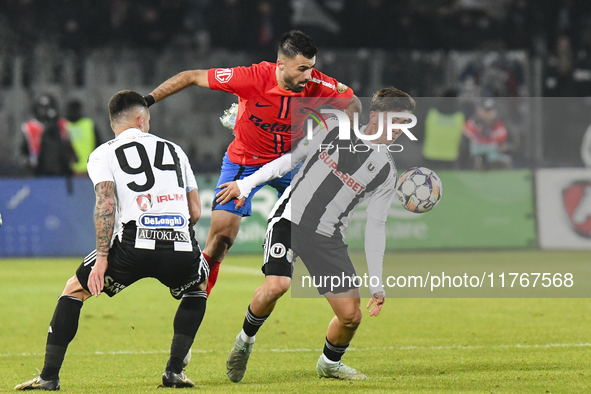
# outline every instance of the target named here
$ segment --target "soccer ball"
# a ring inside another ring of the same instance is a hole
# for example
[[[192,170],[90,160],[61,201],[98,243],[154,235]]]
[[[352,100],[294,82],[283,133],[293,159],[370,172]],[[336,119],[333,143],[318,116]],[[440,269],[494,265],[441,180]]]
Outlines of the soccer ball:
[[[406,210],[416,213],[421,213],[429,211],[435,207],[441,199],[442,195],[442,184],[440,179],[435,172],[425,167],[413,167],[403,173],[399,178],[396,189],[396,195]]]
[[[234,134],[234,128],[238,111],[238,105],[237,103],[233,103],[230,108],[226,109],[223,114],[222,117],[219,118],[222,125],[228,129]]]

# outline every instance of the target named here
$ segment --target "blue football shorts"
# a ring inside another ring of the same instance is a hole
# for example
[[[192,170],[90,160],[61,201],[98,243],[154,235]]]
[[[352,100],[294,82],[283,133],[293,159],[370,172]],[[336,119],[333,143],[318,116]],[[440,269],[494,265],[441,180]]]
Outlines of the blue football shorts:
[[[226,152],[223,158],[220,177],[216,187],[212,204],[212,210],[224,210],[240,216],[251,216],[252,212],[252,199],[256,192],[266,185],[269,185],[277,190],[278,198],[290,184],[293,175],[295,175],[301,166],[301,164],[280,178],[277,178],[253,188],[245,202],[240,208],[236,209],[235,204],[235,199],[225,204],[217,204],[215,195],[221,190],[220,185],[229,182],[244,178],[256,172],[261,166],[247,166],[236,164],[230,161]]]

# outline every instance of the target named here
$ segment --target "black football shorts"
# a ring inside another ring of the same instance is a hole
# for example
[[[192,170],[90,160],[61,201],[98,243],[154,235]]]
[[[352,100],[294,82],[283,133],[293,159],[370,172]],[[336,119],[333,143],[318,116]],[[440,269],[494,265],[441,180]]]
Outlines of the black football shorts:
[[[327,237],[308,229],[303,228],[282,218],[277,221],[271,221],[268,226],[264,246],[264,260],[262,270],[265,275],[292,277],[293,273],[293,265],[297,256],[301,259],[312,277],[316,279],[317,284],[323,282],[323,286],[316,287],[321,295],[331,291],[329,287],[324,286],[325,283],[330,285],[331,281],[325,278],[336,276],[340,278],[357,276],[355,269],[348,254],[347,246],[341,237]],[[357,287],[354,281],[343,281],[344,285],[332,289],[332,293],[341,293]]]
[[[144,249],[136,249],[132,244],[120,241],[116,238],[109,252],[108,259],[108,267],[105,273],[103,292],[112,297],[141,278],[154,277],[170,289],[171,294],[175,299],[180,299],[184,293],[198,290],[199,285],[204,282],[209,274],[209,266],[202,255],[198,245],[194,241],[193,252],[179,252],[169,248],[152,250]],[[88,291],[88,279],[91,271],[96,261],[96,249],[86,257],[76,272],[77,278],[84,289]]]

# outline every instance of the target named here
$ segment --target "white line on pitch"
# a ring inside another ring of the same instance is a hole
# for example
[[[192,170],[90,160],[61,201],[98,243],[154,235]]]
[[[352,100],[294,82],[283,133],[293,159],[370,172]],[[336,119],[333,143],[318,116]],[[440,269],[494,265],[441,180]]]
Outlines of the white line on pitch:
[[[499,345],[486,346],[484,345],[464,345],[434,346],[428,347],[416,346],[384,347],[348,348],[348,351],[380,351],[395,350],[399,351],[412,350],[451,350],[456,349],[460,350],[483,349],[506,348],[539,349],[546,348],[561,347],[565,348],[574,347],[591,347],[591,343],[552,343],[548,344],[541,344],[527,345],[521,344]],[[99,351],[87,353],[73,353],[76,355],[117,355],[122,354],[129,355],[152,354],[164,354],[169,353],[169,350],[139,351],[123,350],[125,351],[115,351],[105,352]],[[311,349],[307,348],[281,349],[256,349],[255,347],[254,351],[262,353],[269,352],[321,352],[322,348]],[[8,353],[0,354],[0,357],[29,356],[42,356],[44,353],[32,353],[27,352],[23,353]],[[192,349],[192,353],[225,353],[229,350],[212,350]]]

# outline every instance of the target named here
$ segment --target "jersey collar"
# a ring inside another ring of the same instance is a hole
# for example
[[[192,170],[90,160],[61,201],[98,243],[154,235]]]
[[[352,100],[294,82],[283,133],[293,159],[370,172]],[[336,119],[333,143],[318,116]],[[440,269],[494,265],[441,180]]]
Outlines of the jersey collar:
[[[146,134],[139,129],[135,128],[130,128],[120,133],[116,138],[117,139],[132,139],[136,136],[142,134]]]
[[[305,90],[299,93],[294,92],[289,90],[285,90],[281,88],[277,83],[273,88],[269,89],[266,93],[269,94],[273,94],[283,96],[302,97]]]

